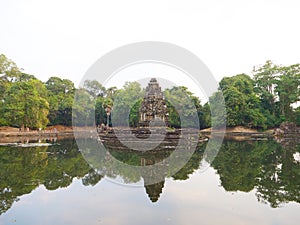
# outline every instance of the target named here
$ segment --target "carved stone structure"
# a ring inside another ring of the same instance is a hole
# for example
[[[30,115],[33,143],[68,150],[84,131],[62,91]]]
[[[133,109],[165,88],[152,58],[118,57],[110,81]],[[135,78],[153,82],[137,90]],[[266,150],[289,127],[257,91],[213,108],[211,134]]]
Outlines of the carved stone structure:
[[[149,123],[155,119],[159,119],[163,121],[166,125],[167,127],[168,123],[168,113],[167,108],[163,94],[159,85],[156,79],[152,78],[148,84],[144,98],[139,112],[139,127],[149,127]]]
[[[274,132],[275,136],[286,136],[284,137],[291,136],[299,136],[300,132],[300,127],[296,127],[298,126],[294,123],[290,122],[282,122],[279,128],[275,128]]]

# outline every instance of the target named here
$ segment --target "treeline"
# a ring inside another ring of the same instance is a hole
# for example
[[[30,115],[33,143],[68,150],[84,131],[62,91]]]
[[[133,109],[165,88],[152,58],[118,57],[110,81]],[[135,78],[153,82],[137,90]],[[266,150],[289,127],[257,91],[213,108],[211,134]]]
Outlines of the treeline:
[[[219,84],[221,90],[210,97],[210,102],[214,102],[222,90],[226,107],[226,122],[227,126],[242,126],[259,128],[264,129],[278,126],[285,121],[293,122],[300,126],[300,109],[299,105],[300,97],[300,64],[285,66],[276,65],[270,61],[268,61],[264,64],[253,68],[253,78],[245,74],[241,74],[231,77],[224,77]]]
[[[70,126],[72,123],[72,107],[75,91],[75,87],[72,81],[65,79],[61,79],[58,77],[51,77],[48,81],[44,83],[32,75],[24,73],[19,69],[15,63],[2,54],[0,56],[0,126],[13,126],[23,128],[27,127],[32,129],[43,128],[49,125],[56,125],[58,124]]]
[[[115,125],[137,127],[139,120],[139,109],[145,92],[138,82],[127,82],[120,90],[115,87],[106,88],[95,80],[86,80],[82,88],[76,89],[72,80],[51,77],[45,83],[33,76],[22,72],[15,63],[2,54],[0,58],[0,126],[14,126],[22,128],[28,127],[32,129],[43,128],[49,125],[59,125],[72,126],[72,109],[74,121],[78,124],[86,126],[106,124],[110,126]],[[300,65],[283,66],[275,65],[270,60],[264,64],[254,68],[252,79],[249,75],[241,74],[230,77],[225,77],[219,82],[220,89],[209,98],[209,102],[202,105],[199,99],[185,87],[175,87],[164,90],[164,94],[169,114],[169,126],[174,127],[197,127],[198,122],[201,128],[211,127],[211,107],[213,107],[215,125],[222,124],[225,118],[227,126],[244,126],[254,128],[265,129],[278,126],[281,122],[288,121],[294,122],[300,125],[300,107],[296,105],[300,98]],[[226,108],[226,118],[222,112],[218,113],[218,108],[214,103],[218,101],[223,94]]]

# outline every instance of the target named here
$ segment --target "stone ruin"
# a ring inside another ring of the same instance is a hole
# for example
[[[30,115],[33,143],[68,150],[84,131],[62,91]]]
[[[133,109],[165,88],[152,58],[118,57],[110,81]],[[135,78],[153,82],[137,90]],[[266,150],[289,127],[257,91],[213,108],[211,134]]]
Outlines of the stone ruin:
[[[146,90],[144,98],[139,111],[139,127],[141,128],[145,128],[149,127],[150,122],[154,122],[156,120],[160,120],[164,122],[166,127],[167,125],[168,127],[168,112],[166,104],[161,88],[158,83],[156,78],[152,78],[148,84],[146,88]]]
[[[287,150],[288,149],[292,149],[290,150],[296,149],[299,144],[300,144],[300,127],[295,124],[296,123],[288,122],[283,122],[280,126],[279,128],[275,128],[274,132],[275,138],[275,140],[279,143]]]
[[[299,137],[300,133],[300,127],[296,127],[298,126],[294,123],[290,122],[282,122],[279,128],[275,128],[274,132],[275,136],[295,136]]]

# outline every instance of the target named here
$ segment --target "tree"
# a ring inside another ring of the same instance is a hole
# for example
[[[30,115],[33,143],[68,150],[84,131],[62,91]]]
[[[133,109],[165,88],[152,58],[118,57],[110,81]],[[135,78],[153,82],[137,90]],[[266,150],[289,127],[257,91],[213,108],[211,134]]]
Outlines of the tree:
[[[98,96],[104,96],[106,93],[106,88],[96,80],[85,80],[83,86],[84,89],[94,98],[96,98]]]
[[[244,117],[246,110],[247,105],[246,100],[246,96],[242,93],[235,87],[229,87],[231,88],[224,89],[223,92],[226,104],[227,121],[227,125],[230,126],[234,126],[245,125]]]
[[[17,67],[15,63],[8,59],[5,55],[1,54],[0,55],[0,126],[3,125],[8,125],[8,121],[4,118],[4,102],[5,94],[9,87],[10,83],[9,77],[8,79],[9,74],[19,73],[19,69]]]
[[[109,88],[106,90],[106,97],[111,99],[114,100],[114,97],[117,95],[118,91],[117,87],[114,86]]]
[[[210,126],[213,127],[219,128],[220,127],[224,127],[226,124],[226,110],[224,106],[225,105],[224,101],[224,97],[222,92],[220,91],[218,91],[214,93],[209,98],[209,105],[207,106],[207,110],[209,107],[210,111],[210,115],[208,117]]]
[[[50,106],[49,115],[48,117],[51,125],[55,125],[58,124],[70,126],[72,123],[72,109],[74,97],[75,89],[74,83],[71,81],[67,79],[61,79],[58,77],[52,77],[48,79],[49,80],[45,83],[47,90],[47,99],[49,102]]]
[[[286,67],[281,67],[279,71],[280,71],[279,81],[278,79],[277,84],[277,85],[275,89],[277,91],[279,99],[279,103],[280,113],[287,121],[295,121],[296,119],[294,115],[292,104],[298,102],[296,101],[300,101],[300,64],[297,64]]]
[[[34,128],[44,128],[48,123],[47,117],[49,110],[49,104],[46,99],[42,97],[42,90],[43,85],[40,81],[34,80],[30,80],[26,82],[14,82],[8,90],[4,100],[4,117],[8,120],[10,125],[15,125],[23,128],[25,127]]]
[[[7,90],[8,90],[11,84],[11,83],[5,80],[0,78],[0,126],[4,125],[8,125],[9,123],[9,122],[4,116],[4,112],[5,100],[4,100],[7,94]]]
[[[93,99],[90,95],[86,90],[81,88],[77,90],[75,94],[73,107],[72,110],[72,114],[73,124],[76,126],[91,126],[96,125],[95,122],[95,103]]]
[[[203,105],[202,110],[198,111],[199,118],[200,124],[200,128],[202,129],[206,128],[211,127],[211,115],[210,104],[208,102]]]
[[[116,87],[112,87],[107,89],[101,84],[96,80],[85,80],[82,88],[82,90],[83,88],[93,101],[95,106],[95,119],[96,125],[104,124],[110,126],[111,126],[111,111],[113,107],[113,101],[115,96],[117,92],[117,88]]]
[[[0,76],[2,80],[5,80],[9,82],[12,82],[19,78],[21,74],[21,71],[13,61],[7,58],[4,54],[0,54]]]
[[[107,123],[106,112],[105,113],[106,100],[108,100],[101,96],[100,96],[96,98],[95,103],[95,117],[96,125],[105,124]]]
[[[112,125],[115,126],[135,126],[138,122],[138,118],[136,115],[138,111],[139,107],[138,106],[139,102],[141,102],[143,96],[143,92],[139,83],[137,82],[126,82],[122,89],[118,90],[117,94],[115,96],[113,104],[112,119]]]
[[[261,111],[260,106],[260,100],[254,92],[254,83],[252,79],[248,75],[244,74],[240,74],[232,77],[225,77],[221,80],[220,84],[220,88],[223,93],[225,101],[227,118],[227,126],[242,126],[266,128],[266,120]]]
[[[295,109],[295,118],[296,118],[295,122],[299,127],[300,125],[300,107],[299,107]]]
[[[66,93],[73,92],[74,92],[75,86],[74,88],[74,83],[70,80],[66,79],[62,79],[58,77],[50,77],[46,83],[45,82],[47,90],[54,94]]]
[[[276,104],[276,100],[278,97],[276,93],[275,89],[277,85],[277,78],[279,74],[280,66],[273,63],[273,62],[269,60],[264,64],[253,68],[253,74],[255,85],[255,91],[258,95],[260,99],[261,103],[260,104],[264,114],[267,120],[267,126],[272,127],[275,125],[277,125],[282,121],[278,120],[279,116],[277,110]]]
[[[168,108],[169,116],[169,125],[176,128],[185,127],[190,127],[199,128],[199,113],[202,107],[200,103],[199,99],[190,92],[187,87],[181,86],[173,87],[164,91],[164,95],[166,100],[166,104]]]
[[[295,111],[293,107],[293,104],[300,100],[300,65],[298,64],[287,66],[283,66],[275,65],[272,61],[267,61],[264,65],[256,67],[253,71],[254,78],[255,82],[255,92],[259,95],[261,102],[261,106],[264,112],[265,117],[268,119],[268,126],[274,126],[278,125],[284,121],[296,121],[296,116]]]

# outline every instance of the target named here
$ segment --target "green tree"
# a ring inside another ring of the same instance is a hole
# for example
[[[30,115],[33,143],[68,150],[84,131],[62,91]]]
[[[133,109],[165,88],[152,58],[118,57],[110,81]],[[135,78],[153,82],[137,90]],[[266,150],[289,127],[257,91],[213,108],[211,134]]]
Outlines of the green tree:
[[[272,61],[267,61],[264,65],[260,66],[254,68],[253,72],[255,83],[255,92],[259,95],[261,102],[261,107],[266,118],[268,126],[272,127],[277,126],[284,121],[296,121],[297,118],[295,110],[292,105],[300,100],[300,65],[298,64],[287,66],[283,66],[275,65]]]
[[[206,128],[211,127],[211,112],[209,103],[207,103],[209,102],[205,103],[200,111],[198,111],[199,118],[200,124],[200,128],[202,129]]]
[[[295,122],[299,127],[300,125],[300,107],[299,107],[295,109],[295,118],[296,118]]]
[[[20,196],[30,193],[32,191],[40,185],[44,185],[49,190],[54,190],[62,187],[66,187],[70,185],[75,177],[80,178],[84,177],[83,184],[87,185],[91,184],[94,185],[101,180],[101,176],[96,173],[92,170],[79,151],[74,139],[66,139],[62,141],[61,140],[59,145],[35,147],[28,147],[24,148],[18,147],[14,147],[0,146],[0,215],[8,210],[13,205],[14,201],[18,201]]]
[[[8,120],[10,125],[16,125],[23,128],[25,127],[34,128],[41,128],[45,127],[48,123],[47,117],[49,110],[49,104],[46,99],[42,97],[43,90],[41,90],[43,85],[40,81],[34,80],[30,80],[26,82],[14,82],[7,91],[4,101],[4,117]]]
[[[109,88],[106,90],[106,97],[111,99],[114,100],[114,97],[117,95],[118,91],[117,87],[114,86]]]
[[[176,180],[185,180],[189,179],[189,176],[195,172],[200,166],[201,165],[201,161],[203,158],[203,153],[205,149],[206,145],[207,144],[200,144],[192,155],[191,157],[185,165],[173,175],[171,176]],[[178,160],[180,160],[179,158]]]
[[[0,54],[0,76],[2,80],[5,80],[9,82],[14,82],[12,81],[18,80],[21,75],[22,74],[20,69],[17,67],[16,63],[9,59],[3,54]]]
[[[169,116],[169,125],[176,128],[185,127],[199,127],[199,113],[202,109],[199,99],[190,92],[187,87],[181,86],[173,87],[164,91],[164,95],[166,100],[166,104],[168,108]]]
[[[227,126],[238,126],[257,127],[265,129],[266,127],[266,119],[264,116],[260,107],[260,101],[254,91],[254,81],[248,75],[244,74],[240,74],[232,77],[225,77],[221,80],[220,84],[220,88],[223,92],[226,108],[226,112],[227,116],[226,120],[227,122]]]
[[[279,74],[280,66],[273,63],[271,60],[267,60],[264,65],[256,66],[253,70],[253,74],[255,85],[255,91],[258,95],[260,99],[261,103],[260,105],[267,120],[267,125],[272,128],[274,125],[278,125],[281,121],[278,119],[279,117],[276,104],[276,100],[278,97],[276,93],[275,88],[277,85],[277,78]]]
[[[104,124],[106,125],[107,123],[110,127],[111,125],[111,117],[110,113],[113,107],[113,100],[117,92],[117,88],[116,87],[112,87],[107,89],[101,84],[96,80],[85,80],[82,89],[83,89],[89,94],[91,99],[94,101],[95,109],[95,119],[96,125]]]
[[[49,103],[50,106],[49,115],[48,117],[51,125],[56,125],[58,124],[70,126],[72,123],[72,109],[74,97],[75,89],[74,83],[71,81],[67,79],[62,79],[58,77],[52,77],[48,79],[49,80],[45,83],[47,90],[47,99]]]
[[[17,80],[21,74],[21,70],[17,67],[16,63],[9,59],[3,54],[0,54],[0,126],[3,125],[9,125],[9,121],[5,118],[4,113],[4,109],[5,105],[4,103],[4,99],[7,94],[7,91],[14,80]]]
[[[83,86],[84,89],[94,98],[95,98],[99,96],[105,96],[106,94],[106,88],[96,80],[85,80]]]
[[[95,117],[96,125],[105,124],[107,123],[106,113],[105,110],[105,105],[106,107],[105,101],[106,99],[104,97],[100,96],[96,98],[95,103]]]
[[[294,159],[294,154],[299,154],[300,148],[299,144],[295,142],[287,141],[283,141],[281,145],[277,144],[273,146],[269,146],[269,154],[265,155],[261,168],[260,173],[257,179],[257,183],[256,187],[258,200],[265,203],[270,204],[271,207],[276,208],[285,203],[291,202],[295,202],[300,203],[300,176],[299,178],[300,169],[299,162]]]
[[[126,126],[128,125],[133,127],[134,125],[135,127],[138,122],[138,116],[136,115],[138,110],[138,105],[141,101],[143,96],[143,92],[139,83],[137,82],[126,82],[122,89],[118,90],[118,91],[114,98],[112,116],[112,125],[115,126]]]
[[[94,100],[91,96],[85,89],[81,88],[77,90],[76,90],[75,94],[73,107],[72,110],[72,114],[73,124],[76,126],[92,126],[96,125],[95,122],[95,104]]]
[[[212,163],[212,165],[217,171],[220,176],[221,183],[226,191],[240,191],[249,192],[255,187],[256,183],[256,179],[259,175],[262,162],[264,155],[264,150],[266,150],[269,145],[262,145],[257,142],[249,143],[251,142],[241,142],[225,141],[222,146],[218,154]]]
[[[296,120],[293,107],[292,108],[292,104],[297,102],[300,101],[300,64],[297,64],[289,66],[280,68],[280,74],[278,82],[277,80],[277,85],[275,88],[278,94],[279,100],[280,113],[287,121],[291,121],[291,122]]]
[[[4,114],[5,104],[5,98],[7,94],[7,90],[9,89],[10,83],[6,81],[1,79],[1,76],[0,79],[0,126],[9,125],[9,121],[5,118]]]
[[[226,110],[224,106],[225,105],[223,93],[220,91],[218,91],[214,93],[209,98],[209,105],[208,107],[207,105],[207,110],[209,106],[210,112],[210,114],[208,117],[210,123],[209,123],[212,127],[216,127],[216,128],[220,127],[224,127],[226,124]]]

